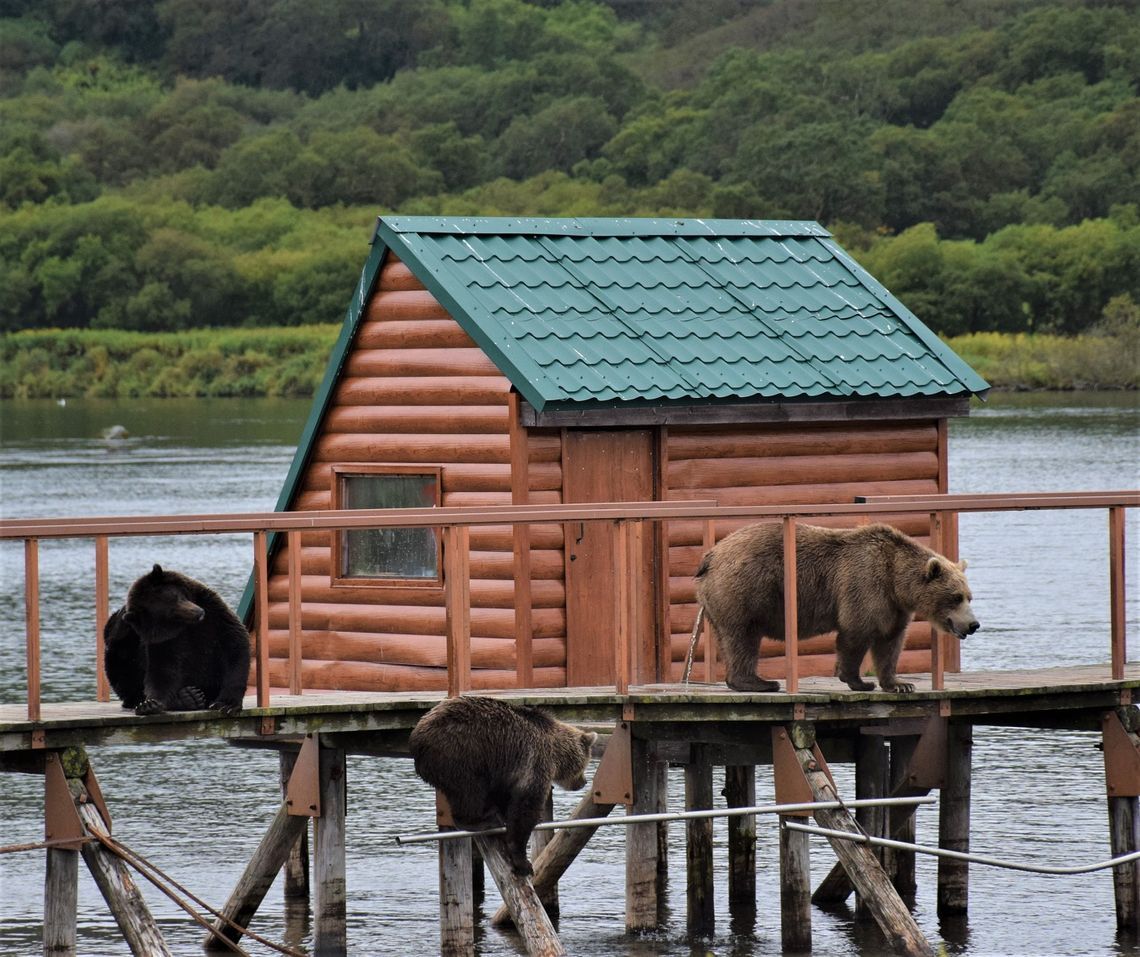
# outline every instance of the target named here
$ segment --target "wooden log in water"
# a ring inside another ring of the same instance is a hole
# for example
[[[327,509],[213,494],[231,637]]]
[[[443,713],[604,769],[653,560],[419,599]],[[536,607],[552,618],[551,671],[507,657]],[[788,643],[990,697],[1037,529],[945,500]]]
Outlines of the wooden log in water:
[[[828,838],[829,842],[859,894],[863,897],[876,922],[892,946],[901,953],[918,957],[934,957],[934,950],[923,936],[916,922],[868,845],[839,838]],[[827,773],[817,762],[813,751],[814,729],[797,726],[789,730],[802,770],[816,802],[834,802],[840,800]],[[860,831],[848,811],[842,808],[815,808],[813,812],[815,820],[821,827],[861,835]]]
[[[496,835],[488,836],[476,835],[474,839],[509,911],[512,919],[522,939],[529,957],[562,957],[566,952],[529,879],[515,874],[506,855],[503,837]]]
[[[212,925],[214,930],[202,943],[209,950],[230,950],[221,937],[237,943],[243,935],[225,921],[232,921],[242,927],[247,927],[257,911],[273,883],[306,829],[309,819],[305,817],[289,815],[287,805],[283,802],[221,911],[225,919],[218,918]]]
[[[131,952],[138,957],[173,957],[137,885],[123,861],[113,855],[99,843],[93,842],[84,845],[81,854],[95,882],[107,903]],[[86,803],[76,805],[83,823],[88,832],[107,834],[106,826],[93,804]]]
[[[545,845],[532,862],[534,874],[531,882],[541,899],[559,880],[597,830],[597,826],[562,829],[555,831],[552,839]],[[587,790],[570,815],[570,819],[577,820],[606,817],[616,805],[608,803],[595,803],[591,792]],[[492,923],[497,926],[508,924],[511,918],[505,903],[493,914]]]

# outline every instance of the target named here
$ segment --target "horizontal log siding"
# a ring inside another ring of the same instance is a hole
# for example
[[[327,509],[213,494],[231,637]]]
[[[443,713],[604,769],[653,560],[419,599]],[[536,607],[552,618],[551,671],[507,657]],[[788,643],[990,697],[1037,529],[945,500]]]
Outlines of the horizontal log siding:
[[[935,494],[939,491],[938,426],[933,422],[760,425],[735,427],[669,428],[666,435],[666,497],[670,500],[715,499],[719,505],[774,505],[850,503],[856,495]],[[673,680],[682,674],[697,610],[693,577],[703,552],[703,522],[669,522],[669,624]],[[834,635],[826,635],[799,642],[800,675],[832,675],[835,669]],[[930,628],[924,622],[911,625],[899,671],[929,672]],[[784,678],[783,643],[763,642],[760,674],[773,678]],[[926,544],[929,530],[928,521],[919,515],[884,519]],[[717,541],[752,520],[716,522]],[[852,519],[812,519],[813,524],[841,527],[856,524]],[[696,650],[695,661],[703,661],[703,641]]]
[[[384,266],[345,363],[292,508],[321,511],[332,507],[332,464],[422,464],[442,467],[442,505],[510,504],[512,488],[507,379],[401,262],[390,259]],[[303,682],[306,688],[360,690],[443,690],[447,688],[444,595],[440,587],[332,585],[331,535],[326,532],[301,532]],[[512,529],[503,526],[471,529],[471,615],[473,688],[502,688],[515,686],[514,565]],[[545,687],[565,684],[565,609],[561,529],[547,526],[532,532],[531,577],[534,684]],[[288,617],[287,545],[275,555],[270,574],[268,623],[271,681],[287,685]],[[561,501],[560,443],[557,436],[536,436],[529,446],[531,502],[553,505]]]

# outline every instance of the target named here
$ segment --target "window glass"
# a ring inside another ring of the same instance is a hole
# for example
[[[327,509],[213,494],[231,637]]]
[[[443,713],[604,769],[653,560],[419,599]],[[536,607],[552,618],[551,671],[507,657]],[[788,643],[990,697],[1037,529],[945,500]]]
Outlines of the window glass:
[[[431,528],[384,528],[379,529],[347,530],[343,536],[342,573],[344,577],[410,579],[439,579],[437,537]],[[436,505],[438,478],[437,474],[343,474],[341,478],[341,507],[347,509],[429,507]]]

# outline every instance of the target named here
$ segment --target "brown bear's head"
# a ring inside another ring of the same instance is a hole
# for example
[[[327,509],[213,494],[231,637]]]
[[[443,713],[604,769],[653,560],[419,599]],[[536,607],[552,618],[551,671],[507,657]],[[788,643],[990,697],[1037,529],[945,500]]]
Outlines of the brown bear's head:
[[[158,643],[175,637],[185,626],[203,621],[206,613],[203,608],[190,599],[185,592],[177,573],[166,573],[157,562],[150,572],[136,581],[128,592],[123,618],[145,640],[152,643]]]
[[[560,787],[566,790],[577,790],[586,785],[585,771],[591,756],[593,745],[597,739],[596,732],[587,732],[564,725],[565,732],[560,743],[555,780]]]
[[[927,561],[924,572],[920,603],[916,611],[939,629],[962,639],[978,630],[980,625],[971,608],[972,593],[964,573],[967,566],[966,560],[956,563],[937,555]]]

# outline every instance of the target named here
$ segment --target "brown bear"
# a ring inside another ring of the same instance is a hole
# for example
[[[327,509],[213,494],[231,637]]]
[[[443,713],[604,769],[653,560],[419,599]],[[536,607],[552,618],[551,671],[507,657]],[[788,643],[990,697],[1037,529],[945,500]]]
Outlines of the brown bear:
[[[248,630],[216,592],[200,582],[155,564],[149,573],[139,578],[129,589],[126,604],[111,615],[104,629],[104,669],[109,681],[125,708],[133,708],[138,715],[155,714],[170,710],[214,709],[229,716],[241,712],[250,666],[250,642]]]
[[[532,706],[514,706],[489,697],[464,696],[445,699],[425,715],[412,730],[409,743],[416,773],[427,783],[444,793],[456,825],[467,830],[506,825],[507,856],[517,874],[524,876],[532,872],[526,851],[528,838],[539,820],[553,781],[569,791],[585,786],[585,771],[597,735],[559,721]]]
[[[875,683],[864,681],[859,673],[865,654],[870,648],[880,686],[884,691],[911,692],[915,685],[896,680],[896,670],[907,627],[916,613],[944,631],[963,639],[980,627],[970,606],[972,595],[964,573],[966,562],[954,563],[887,524],[874,524],[845,530],[796,525],[798,634],[801,638],[836,630],[837,675],[854,690],[873,690]],[[762,523],[737,530],[706,552],[697,571],[697,600],[717,635],[727,669],[726,682],[731,689],[750,692],[779,690],[779,683],[756,676],[762,637],[782,640],[784,634],[783,535],[780,523]]]

